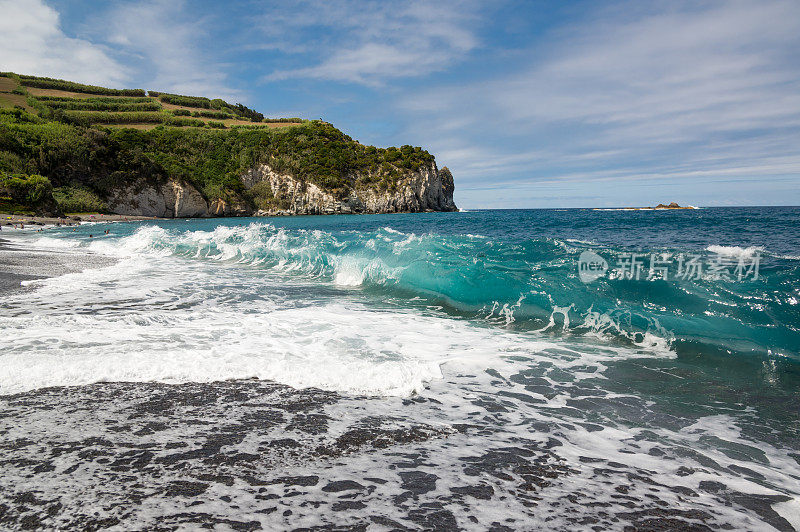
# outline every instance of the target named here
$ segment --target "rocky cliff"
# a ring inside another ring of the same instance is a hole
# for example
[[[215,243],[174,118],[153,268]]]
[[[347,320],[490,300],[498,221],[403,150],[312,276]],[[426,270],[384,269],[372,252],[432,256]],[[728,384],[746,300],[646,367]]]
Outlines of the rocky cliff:
[[[251,170],[242,176],[242,182],[249,189],[263,182],[267,183],[277,206],[257,211],[256,215],[303,215],[326,214],[377,213],[457,211],[453,198],[454,184],[452,175],[446,167],[439,171],[434,162],[414,172],[409,172],[399,180],[393,190],[380,190],[373,187],[353,187],[345,197],[339,197],[313,184],[301,181],[288,174],[275,172],[269,165],[264,164]],[[351,176],[352,182],[359,183],[358,176]]]
[[[446,167],[439,170],[434,162],[415,171],[406,173],[390,191],[366,186],[353,186],[345,196],[340,196],[285,173],[276,172],[265,163],[244,173],[240,178],[246,191],[267,183],[271,201],[268,207],[259,209],[243,199],[228,201],[220,199],[208,202],[198,190],[188,182],[172,179],[157,183],[140,180],[115,191],[107,199],[110,211],[116,214],[172,218],[234,216],[300,215],[456,211],[457,207],[453,200],[454,183],[452,174]],[[350,177],[353,183],[359,183],[358,174]]]
[[[280,119],[278,124],[252,109],[211,98],[154,93],[143,97],[144,90],[125,90],[83,85],[65,80],[0,73],[0,81],[22,94],[26,87],[50,87],[56,98],[27,94],[28,108],[0,111],[0,171],[13,176],[41,176],[40,182],[18,185],[35,187],[36,202],[29,193],[0,195],[0,208],[18,209],[78,212],[98,212],[165,217],[249,216],[254,215],[418,212],[457,210],[453,200],[453,180],[449,170],[437,168],[433,154],[419,146],[379,147],[362,144],[324,120]],[[95,104],[75,97],[71,89],[87,94],[114,95],[114,102],[104,102],[98,111]],[[206,112],[218,117],[207,123],[196,115]],[[47,206],[39,197],[40,193],[52,201]],[[181,102],[179,110],[167,100]],[[145,105],[150,111],[133,111]],[[252,122],[241,124],[243,116]]]
[[[125,187],[116,190],[107,198],[110,211],[116,214],[135,216],[148,216],[168,218],[207,217],[212,215],[208,202],[196,188],[189,183],[171,179],[160,183],[154,183],[143,180],[139,180]]]

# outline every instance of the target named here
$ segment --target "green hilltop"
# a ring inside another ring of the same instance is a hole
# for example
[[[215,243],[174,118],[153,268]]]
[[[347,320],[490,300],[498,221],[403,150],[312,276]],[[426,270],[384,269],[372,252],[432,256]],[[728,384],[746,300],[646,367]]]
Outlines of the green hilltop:
[[[288,174],[304,183],[311,183],[340,198],[355,190],[394,191],[403,176],[433,162],[433,156],[420,147],[382,148],[362,145],[327,122],[294,118],[266,118],[254,109],[222,100],[133,89],[112,89],[50,78],[0,73],[0,212],[107,212],[106,199],[114,190],[143,180],[160,183],[172,178],[190,183],[209,201],[219,200],[247,206],[253,210],[285,207],[286,199],[273,194],[268,185],[246,188],[240,178],[245,171],[265,162],[275,171]]]

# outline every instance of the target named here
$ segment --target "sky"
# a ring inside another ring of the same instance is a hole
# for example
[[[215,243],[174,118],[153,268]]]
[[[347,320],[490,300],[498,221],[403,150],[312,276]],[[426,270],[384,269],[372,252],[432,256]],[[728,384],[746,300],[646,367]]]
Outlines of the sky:
[[[424,147],[455,175],[457,205],[466,209],[505,208],[645,206],[673,202],[697,206],[800,205],[800,0],[546,1],[330,1],[52,0],[0,0],[0,70],[54,77],[113,87],[140,88],[221,98],[253,107],[267,115],[325,119],[362,143],[386,147],[407,144]]]

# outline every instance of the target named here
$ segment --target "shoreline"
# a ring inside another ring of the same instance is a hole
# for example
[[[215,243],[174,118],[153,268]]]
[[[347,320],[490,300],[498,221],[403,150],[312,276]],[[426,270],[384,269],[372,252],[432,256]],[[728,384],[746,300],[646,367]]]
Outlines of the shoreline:
[[[79,225],[86,222],[118,222],[141,221],[167,220],[168,218],[111,214],[80,214],[58,217],[13,214],[5,213],[0,213],[0,227],[5,226],[31,225],[44,226],[68,226]]]
[[[334,229],[316,218],[286,225],[286,240],[272,238],[281,229],[249,232],[238,228],[209,236],[215,221],[49,228],[42,235],[36,226],[0,235],[0,273],[49,276],[40,269],[87,268],[84,273],[35,281],[0,299],[5,339],[0,377],[0,430],[8,443],[0,500],[9,528],[230,528],[242,530],[340,527],[409,529],[582,529],[588,523],[598,529],[794,529],[799,469],[795,462],[798,376],[793,365],[776,356],[721,351],[734,345],[698,342],[669,352],[653,340],[629,342],[637,327],[603,311],[592,323],[613,323],[620,336],[580,335],[578,319],[540,335],[533,313],[475,315],[430,304],[424,291],[448,283],[443,294],[467,294],[479,303],[533,289],[546,292],[555,306],[568,299],[578,301],[586,289],[564,279],[575,276],[574,251],[557,244],[517,244],[522,239],[577,237],[570,247],[595,249],[595,240],[624,253],[631,236],[640,235],[650,249],[691,249],[708,229],[717,243],[774,247],[793,231],[796,215],[766,219],[777,236],[763,237],[759,227],[721,223],[726,217],[681,216],[648,225],[589,223],[607,216],[540,212],[493,214],[434,228],[430,239],[408,239],[441,220],[337,219]],[[396,278],[413,272],[411,290],[352,288],[315,265],[334,263],[366,272],[387,257],[410,266],[431,258],[423,269],[386,272]],[[743,330],[714,320],[699,311],[698,301],[676,298],[660,313],[687,316],[724,334]],[[173,237],[184,229],[199,229],[194,236],[175,240],[156,229],[120,252],[87,234],[111,229],[110,245],[141,227],[161,226]],[[644,308],[658,291],[632,282],[621,286],[631,307]],[[553,273],[514,284],[520,264],[535,262]],[[594,289],[598,306],[614,307],[620,285]],[[754,299],[745,291],[718,297],[720,306]],[[279,269],[259,260],[269,241],[269,256],[286,260]],[[759,345],[781,347],[758,330],[748,338]],[[142,259],[91,269],[138,251]],[[765,312],[792,311],[766,298]],[[150,260],[149,249],[173,250],[181,249]],[[670,327],[678,339],[697,329]],[[324,259],[300,270],[316,254]],[[508,234],[515,223],[528,232]],[[514,292],[492,290],[502,282]]]
[[[438,212],[461,212],[457,211],[431,211],[418,212],[352,213],[297,214],[286,211],[279,211],[268,214],[243,216],[180,217],[162,217],[110,214],[85,214],[56,217],[0,213],[0,232],[5,227],[13,227],[21,225],[33,225],[42,227],[49,226],[76,226],[87,223],[131,222],[148,221],[195,220],[254,218],[275,218],[321,216],[356,215],[401,214],[424,214]]]
[[[22,283],[26,281],[56,277],[71,273],[76,273],[91,269],[106,267],[112,265],[116,262],[114,258],[83,251],[65,250],[52,250],[23,247],[16,243],[0,237],[0,295],[7,295],[27,288]]]

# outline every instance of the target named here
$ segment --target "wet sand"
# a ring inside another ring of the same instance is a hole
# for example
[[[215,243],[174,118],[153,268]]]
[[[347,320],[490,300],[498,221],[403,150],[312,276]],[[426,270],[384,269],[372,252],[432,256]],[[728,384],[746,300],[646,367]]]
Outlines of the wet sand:
[[[70,250],[58,251],[29,248],[13,242],[0,238],[0,296],[12,291],[24,289],[22,282],[42,278],[53,277],[85,270],[91,268],[107,267],[115,262],[112,258],[94,254],[77,252]]]
[[[118,215],[116,214],[88,214],[72,215],[60,217],[54,217],[34,216],[0,213],[0,226],[33,225],[75,225],[85,222],[117,222],[132,221],[155,220],[160,219],[155,217]]]

